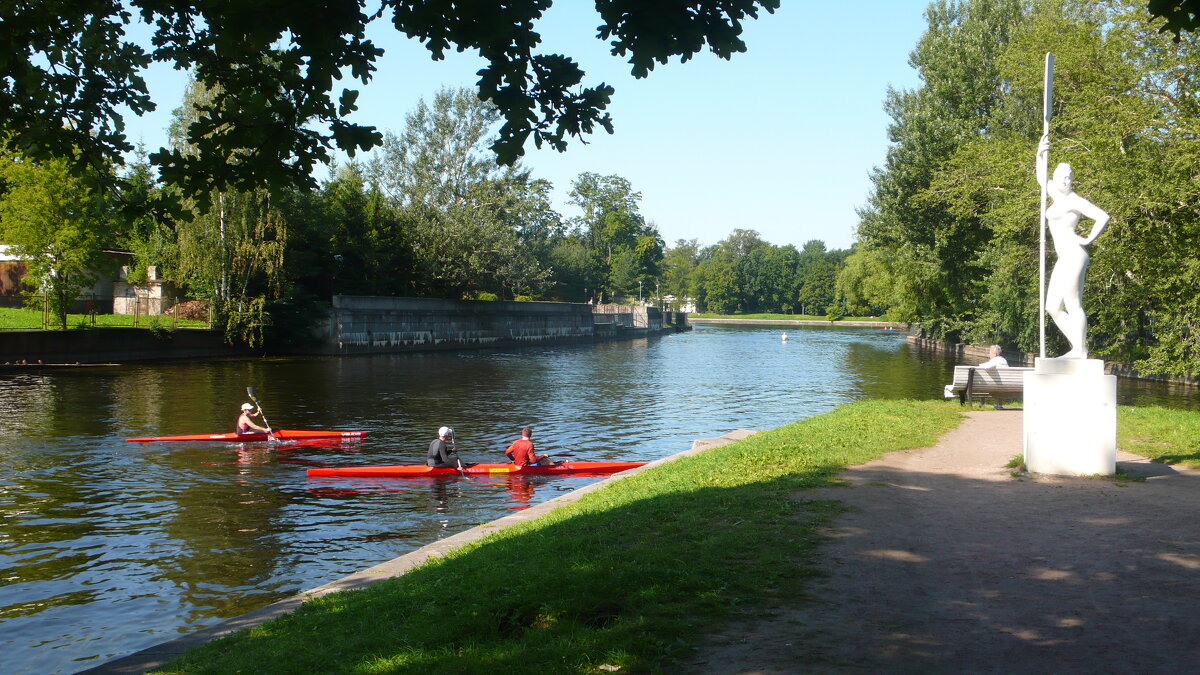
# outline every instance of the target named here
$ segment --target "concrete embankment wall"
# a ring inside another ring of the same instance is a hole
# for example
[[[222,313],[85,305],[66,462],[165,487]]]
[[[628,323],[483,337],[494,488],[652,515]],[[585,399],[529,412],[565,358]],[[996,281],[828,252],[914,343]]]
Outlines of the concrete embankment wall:
[[[540,344],[557,344],[634,337],[676,329],[672,326],[664,327],[662,313],[654,307],[595,308],[581,303],[479,301],[466,301],[413,298],[355,296],[335,296],[328,320],[318,328],[322,353],[342,355],[488,347],[526,346]],[[615,318],[628,315],[628,320]]]
[[[182,329],[174,331],[152,331],[139,328],[93,328],[85,329],[17,331],[0,331],[0,365],[22,363],[105,363],[173,359],[241,357],[252,355],[248,349],[227,345],[221,331],[201,329]]]
[[[908,336],[907,341],[916,348],[925,351],[952,355],[956,360],[965,364],[981,362],[988,358],[988,345],[974,345],[962,343],[950,343],[921,337],[915,334]],[[1160,382],[1190,386],[1200,386],[1200,378],[1167,376],[1141,373],[1129,364],[1105,361],[1105,372],[1123,378]],[[1032,367],[1037,354],[1030,352],[1019,352],[1011,350],[1003,350],[1002,354],[1011,366],[1019,366]]]
[[[463,301],[433,299],[338,295],[333,297],[333,305],[324,334],[324,352],[335,354],[384,353],[421,350],[475,348],[592,341],[591,307],[583,304],[540,302]]]
[[[335,296],[329,315],[312,327],[319,344],[301,354],[345,355],[588,342],[634,338],[686,329],[686,315],[650,307],[604,306],[594,314],[592,305],[577,303],[465,301],[391,297]],[[227,345],[221,331],[188,329],[157,331],[135,328],[100,328],[57,331],[0,331],[0,364],[74,364],[258,356],[248,348]]]

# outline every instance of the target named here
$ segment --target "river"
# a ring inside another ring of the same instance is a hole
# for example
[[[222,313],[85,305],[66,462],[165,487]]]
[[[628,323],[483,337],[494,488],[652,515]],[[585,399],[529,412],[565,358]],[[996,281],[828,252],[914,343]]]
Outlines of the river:
[[[863,398],[937,398],[954,364],[908,347],[902,332],[863,328],[788,327],[788,342],[773,327],[700,326],[689,333],[595,345],[343,358],[272,359],[11,371],[0,375],[0,641],[6,673],[70,673],[142,649],[406,553],[433,541],[599,480],[594,478],[546,477],[346,480],[305,478],[305,467],[347,464],[420,463],[439,425],[454,426],[461,454],[473,461],[500,461],[502,449],[530,424],[540,451],[570,452],[586,460],[654,460],[689,448],[693,439],[720,435],[738,428],[769,429]],[[343,428],[370,432],[363,441],[334,444],[125,443],[124,437],[230,431],[248,386],[253,386],[271,425],[284,428]],[[1161,386],[1122,386],[1122,402],[1193,406],[1195,397],[1180,397]]]

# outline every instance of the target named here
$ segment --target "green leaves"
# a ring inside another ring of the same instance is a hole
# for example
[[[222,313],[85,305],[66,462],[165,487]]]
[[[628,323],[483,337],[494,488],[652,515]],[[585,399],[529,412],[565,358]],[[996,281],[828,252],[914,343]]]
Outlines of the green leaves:
[[[887,105],[894,121],[887,165],[874,176],[875,190],[859,228],[859,250],[843,282],[856,297],[888,298],[893,317],[920,321],[928,334],[974,342],[1001,342],[1025,351],[1038,350],[1038,186],[1032,172],[1035,149],[1041,130],[1042,63],[1047,51],[1055,53],[1056,71],[1051,163],[1068,162],[1074,167],[1077,191],[1113,215],[1111,226],[1093,246],[1083,303],[1089,315],[1089,350],[1098,357],[1134,363],[1147,372],[1181,374],[1200,371],[1200,344],[1196,339],[1195,266],[1190,264],[1200,237],[1200,218],[1190,206],[1200,200],[1196,169],[1200,158],[1196,73],[1200,71],[1200,38],[1186,33],[1175,41],[1160,32],[1160,25],[1136,2],[1076,3],[1045,0],[1015,12],[1016,4],[977,1],[956,5],[936,3],[930,7],[930,29],[912,56],[927,84],[916,91],[890,93]],[[1048,352],[1058,351],[1058,332],[1047,330]],[[898,288],[887,293],[885,280]]]
[[[564,151],[570,138],[614,128],[606,110],[615,90],[604,83],[584,87],[584,69],[567,55],[536,53],[542,38],[534,28],[552,0],[515,0],[503,3],[432,0],[385,0],[368,16],[359,0],[259,0],[252,2],[205,0],[179,4],[150,0],[59,0],[16,4],[6,9],[0,39],[8,47],[0,57],[0,135],[10,135],[17,150],[35,159],[65,158],[78,176],[88,167],[122,163],[122,154],[131,150],[118,109],[128,107],[135,115],[155,109],[141,74],[152,62],[188,71],[214,95],[204,113],[205,120],[180,130],[193,152],[164,148],[149,155],[160,175],[188,198],[203,201],[214,191],[317,186],[311,172],[316,165],[329,162],[336,149],[353,155],[383,143],[376,128],[343,119],[355,110],[356,92],[344,88],[335,102],[332,88],[344,75],[368,84],[382,51],[365,37],[367,25],[389,13],[396,31],[422,42],[436,61],[449,49],[476,51],[488,64],[479,73],[477,96],[494,105],[502,123],[490,147],[499,163],[512,166],[524,152],[527,139]],[[685,61],[705,46],[723,58],[746,48],[740,37],[742,22],[778,8],[778,0],[688,0],[669,7],[621,0],[596,3],[602,17],[601,39],[613,38],[614,54],[628,55],[639,77],[676,54]],[[137,44],[125,33],[135,14],[150,32],[149,44]]]
[[[586,171],[575,180],[570,195],[572,202],[583,211],[583,215],[575,220],[576,233],[592,259],[591,267],[595,275],[587,285],[601,297],[614,301],[634,297],[648,287],[659,274],[659,265],[663,256],[663,243],[655,226],[646,222],[640,211],[641,192],[634,191],[629,180],[617,175],[603,176]]]
[[[44,294],[63,329],[67,327],[67,311],[81,290],[92,284],[100,258],[101,245],[105,240],[104,206],[96,191],[70,173],[65,159],[36,163],[16,155],[0,153],[0,181],[6,188],[0,199],[0,240],[11,246],[24,261],[36,293]]]

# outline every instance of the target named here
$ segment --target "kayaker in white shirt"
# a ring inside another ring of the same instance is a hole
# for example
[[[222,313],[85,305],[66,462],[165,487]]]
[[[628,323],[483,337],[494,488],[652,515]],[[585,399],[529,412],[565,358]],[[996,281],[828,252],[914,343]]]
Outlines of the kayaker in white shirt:
[[[269,428],[255,424],[251,419],[261,413],[256,407],[250,403],[243,403],[241,407],[241,413],[238,418],[235,429],[237,434],[241,435],[255,433],[269,433]]]

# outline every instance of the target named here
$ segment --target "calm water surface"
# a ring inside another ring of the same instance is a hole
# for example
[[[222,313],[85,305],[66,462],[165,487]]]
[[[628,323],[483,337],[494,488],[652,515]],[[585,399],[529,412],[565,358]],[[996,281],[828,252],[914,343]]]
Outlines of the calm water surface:
[[[454,426],[462,455],[473,461],[496,461],[522,425],[533,425],[539,450],[568,451],[588,460],[652,460],[690,448],[692,440],[741,428],[770,429],[861,398],[936,398],[949,378],[952,362],[908,348],[901,332],[866,329],[789,328],[786,344],[775,327],[700,326],[690,333],[589,346],[328,359],[294,359],[85,368],[0,375],[0,644],[5,673],[74,672],[240,614],[598,480],[566,477],[494,477],[434,479],[306,479],[309,466],[420,462],[439,425]],[[287,428],[343,428],[369,431],[368,439],[344,444],[302,444],[124,443],[129,436],[201,433],[231,430],[247,386],[254,386],[271,425]],[[1121,401],[1194,407],[1194,392],[1122,386]]]

